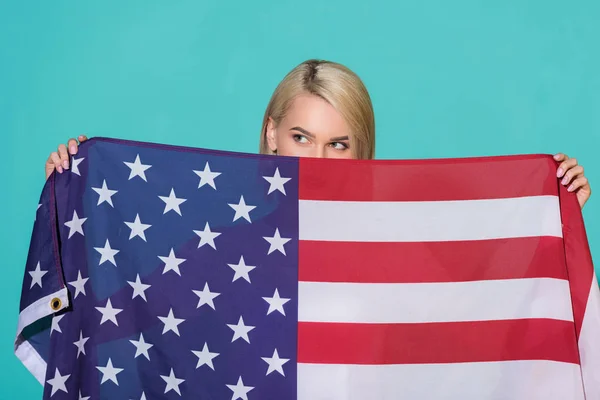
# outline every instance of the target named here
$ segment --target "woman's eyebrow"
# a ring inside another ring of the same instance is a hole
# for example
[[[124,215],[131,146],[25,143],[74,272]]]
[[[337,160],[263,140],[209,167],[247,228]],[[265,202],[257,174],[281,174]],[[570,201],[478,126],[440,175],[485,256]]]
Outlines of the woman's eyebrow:
[[[340,136],[342,137],[338,137],[330,138],[331,141],[342,141],[349,140],[349,137],[347,136]]]
[[[315,135],[308,131],[300,127],[296,126],[297,127],[293,127],[289,130],[295,130],[300,132],[312,138],[315,138]]]
[[[289,130],[293,130],[298,131],[312,138],[315,138],[315,135],[308,131],[300,127],[296,126],[297,127],[293,127]],[[340,137],[336,137],[330,138],[330,141],[342,141],[349,140],[349,136],[338,136]]]

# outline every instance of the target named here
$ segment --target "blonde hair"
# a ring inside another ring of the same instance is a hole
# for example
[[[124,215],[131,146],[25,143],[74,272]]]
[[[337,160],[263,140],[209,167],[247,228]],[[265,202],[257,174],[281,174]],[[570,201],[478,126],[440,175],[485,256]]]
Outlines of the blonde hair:
[[[375,124],[373,107],[369,94],[364,84],[356,74],[346,67],[337,63],[321,60],[307,60],[297,66],[284,77],[275,90],[266,109],[263,119],[260,142],[260,154],[275,154],[268,146],[266,134],[269,118],[272,118],[276,126],[283,119],[293,100],[299,95],[307,93],[318,96],[333,106],[342,116],[351,129],[350,146],[354,158],[361,159],[374,159],[375,137]]]

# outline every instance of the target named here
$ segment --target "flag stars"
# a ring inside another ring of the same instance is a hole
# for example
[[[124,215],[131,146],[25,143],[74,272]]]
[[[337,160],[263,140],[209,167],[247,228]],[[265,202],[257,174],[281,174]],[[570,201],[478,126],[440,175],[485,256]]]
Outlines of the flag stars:
[[[231,390],[233,391],[232,398],[232,400],[237,400],[239,399],[244,400],[248,400],[248,392],[255,388],[250,386],[245,386],[243,382],[242,377],[240,376],[236,385],[231,385],[227,384],[226,386]]]
[[[255,206],[246,204],[243,195],[242,195],[238,204],[227,203],[231,208],[235,210],[235,214],[233,218],[233,222],[241,218],[243,218],[247,221],[251,223],[252,222],[249,213],[257,207]]]
[[[275,371],[279,373],[283,376],[285,376],[283,369],[283,365],[289,361],[289,359],[281,358],[279,357],[277,349],[275,349],[272,357],[261,357],[263,361],[264,361],[268,364],[268,368],[266,376]]]
[[[65,224],[63,224],[69,228],[68,240],[69,239],[76,233],[78,233],[85,237],[83,230],[83,223],[85,223],[87,219],[88,218],[79,218],[79,217],[76,210],[74,210],[72,219],[69,221],[65,222]]]
[[[281,177],[280,173],[277,167],[274,174],[272,177],[266,176],[262,177],[270,184],[267,195],[270,194],[276,190],[281,192],[282,194],[286,195],[284,184],[291,180],[290,178]]]
[[[290,298],[281,298],[277,289],[276,288],[273,297],[262,297],[269,305],[268,312],[267,310],[267,315],[271,314],[272,312],[277,311],[281,313],[281,314],[285,316],[285,311],[283,306],[290,301]]]
[[[120,252],[120,250],[114,249],[111,248],[110,244],[108,239],[107,238],[105,244],[103,248],[99,247],[94,247],[94,248],[97,252],[101,254],[101,258],[98,265],[102,265],[104,262],[108,261],[114,265],[115,267],[117,266],[114,256]]]
[[[238,264],[228,264],[228,266],[232,268],[235,272],[232,283],[241,278],[245,279],[247,282],[252,283],[249,276],[249,272],[256,268],[255,266],[246,265],[242,255]]]
[[[65,314],[56,316],[58,315],[53,316],[51,326],[50,334],[51,334],[55,331],[61,333],[63,333],[59,324],[61,320],[66,316],[64,315]]]
[[[165,204],[163,215],[170,211],[173,211],[182,216],[181,210],[180,209],[180,205],[184,203],[188,199],[181,198],[177,198],[174,189],[171,189],[170,193],[168,197],[164,196],[158,196]]]
[[[201,366],[206,365],[214,371],[215,369],[213,363],[213,359],[219,355],[219,353],[210,352],[207,343],[204,343],[204,347],[203,347],[202,351],[196,351],[192,350],[192,352],[198,359],[196,369],[200,368]]]
[[[211,292],[208,283],[206,282],[202,291],[193,290],[193,293],[199,297],[197,308],[199,308],[204,305],[208,305],[210,307],[215,311],[214,299],[221,294],[216,292]]]
[[[284,245],[292,239],[290,238],[282,238],[279,232],[278,228],[276,228],[275,232],[273,237],[263,237],[269,244],[268,255],[272,253],[277,250],[284,255],[286,255]]]
[[[89,400],[90,398],[90,396],[82,396],[81,391],[81,390],[79,390],[79,396],[78,400]]]
[[[89,339],[89,337],[83,337],[82,331],[80,331],[80,333],[79,340],[74,342],[73,344],[77,347],[77,359],[78,359],[80,354],[82,354],[86,355],[84,346]]]
[[[166,383],[165,394],[172,390],[176,392],[180,397],[182,395],[181,394],[179,386],[180,385],[186,380],[176,378],[172,367],[169,376],[165,376],[161,375],[161,377]]]
[[[101,385],[110,380],[118,386],[119,386],[117,375],[124,370],[121,368],[115,368],[112,363],[111,358],[109,358],[106,367],[99,366],[95,367],[102,373]]]
[[[152,226],[149,224],[143,224],[140,219],[139,214],[136,214],[135,220],[132,222],[124,222],[131,230],[130,234],[129,239],[130,240],[136,237],[139,237],[146,242],[145,231]]]
[[[168,256],[158,256],[158,258],[162,260],[165,264],[165,266],[163,270],[163,274],[169,271],[173,271],[181,277],[181,271],[180,273],[179,265],[186,261],[186,259],[176,257],[172,247]]]
[[[159,316],[158,317],[164,325],[162,333],[163,335],[169,331],[174,332],[177,336],[181,336],[178,329],[178,326],[185,321],[185,319],[175,318],[172,308],[171,308],[168,313],[167,317],[163,317]]]
[[[75,288],[75,293],[73,297],[75,300],[77,297],[80,293],[86,296],[85,285],[89,278],[82,278],[81,273],[81,271],[78,271],[77,280],[73,281],[67,283]]]
[[[251,342],[249,338],[248,333],[254,329],[255,329],[255,326],[245,325],[242,315],[240,317],[237,324],[228,324],[226,325],[234,331],[233,337],[231,343],[238,339],[242,339],[249,343]]]
[[[44,275],[49,271],[45,270],[41,270],[41,267],[40,262],[38,262],[35,269],[32,271],[27,272],[30,274],[32,281],[31,279],[30,289],[34,288],[33,287],[33,286],[38,285],[41,289],[42,287],[42,279]]]
[[[211,171],[208,161],[206,163],[203,171],[194,170],[193,172],[200,177],[198,188],[200,188],[207,184],[216,190],[216,186],[214,181],[217,177],[221,175],[221,172],[215,172]]]
[[[107,302],[105,307],[95,307],[102,315],[101,322],[100,320],[100,325],[104,324],[105,322],[109,321],[113,322],[114,325],[118,326],[117,315],[123,311],[123,309],[114,308],[111,303],[110,297]]]
[[[194,233],[200,237],[200,242],[199,240],[198,248],[200,248],[206,244],[207,244],[216,250],[214,239],[222,233],[211,231],[210,227],[208,222],[206,222],[204,230],[200,231],[198,230],[194,230]]]
[[[132,299],[134,299],[138,296],[142,298],[147,303],[147,299],[145,293],[146,290],[151,287],[151,285],[142,283],[140,279],[139,273],[138,272],[135,282],[131,281],[127,281],[127,282],[133,289]]]
[[[125,165],[130,168],[130,174],[128,180],[130,180],[137,176],[146,182],[147,182],[145,171],[152,167],[152,165],[148,165],[142,164],[138,153],[136,157],[134,162],[124,162]]]
[[[63,391],[68,394],[65,383],[70,376],[70,374],[65,375],[61,375],[58,368],[56,368],[54,378],[48,380],[47,383],[51,385],[52,386],[51,393],[51,397],[59,391]]]
[[[74,157],[72,157],[71,168],[71,172],[79,176],[81,176],[81,174],[79,170],[79,166],[81,162],[86,158],[84,157],[80,157],[82,158],[77,159]]]
[[[150,356],[149,355],[148,350],[153,347],[153,344],[147,343],[144,338],[142,333],[140,333],[140,335],[139,340],[130,340],[130,341],[136,348],[136,352],[134,356],[134,358],[136,358],[141,355],[142,355],[148,359],[146,360],[150,360]]]
[[[99,206],[103,203],[105,202],[109,204],[110,206],[114,208],[114,206],[112,200],[112,196],[116,194],[119,191],[115,190],[110,190],[107,186],[106,180],[103,180],[103,184],[101,188],[97,188],[93,187],[92,188],[99,196],[97,206]]]

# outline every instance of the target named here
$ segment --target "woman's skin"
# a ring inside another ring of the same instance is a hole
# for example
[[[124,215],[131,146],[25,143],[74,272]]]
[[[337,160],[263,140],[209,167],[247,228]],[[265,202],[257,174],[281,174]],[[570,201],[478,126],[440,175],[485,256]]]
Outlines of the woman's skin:
[[[352,158],[350,129],[340,114],[328,103],[319,97],[309,94],[297,96],[283,119],[278,126],[274,126],[273,121],[269,121],[266,132],[269,145],[272,151],[276,151],[278,155],[288,156],[348,159]],[[557,176],[570,192],[575,192],[581,208],[585,205],[591,194],[591,189],[582,166],[578,165],[577,160],[559,152],[554,157],[556,161],[560,163],[557,170]],[[68,140],[67,144],[59,144],[57,151],[51,153],[45,165],[46,179],[55,170],[60,173],[69,168],[69,157],[77,153],[79,144],[88,138],[82,134],[77,140],[73,138]]]

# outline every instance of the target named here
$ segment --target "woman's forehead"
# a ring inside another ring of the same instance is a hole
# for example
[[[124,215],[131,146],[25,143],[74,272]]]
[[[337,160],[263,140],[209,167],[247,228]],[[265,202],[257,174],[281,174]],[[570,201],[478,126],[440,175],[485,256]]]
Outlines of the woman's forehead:
[[[342,116],[333,106],[323,99],[317,96],[308,94],[298,96],[294,99],[281,123],[284,129],[300,128],[318,138],[322,137],[341,136],[349,136],[350,130],[348,125]]]

